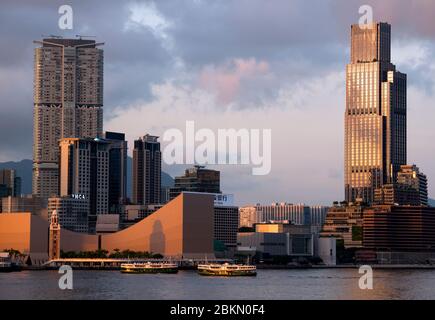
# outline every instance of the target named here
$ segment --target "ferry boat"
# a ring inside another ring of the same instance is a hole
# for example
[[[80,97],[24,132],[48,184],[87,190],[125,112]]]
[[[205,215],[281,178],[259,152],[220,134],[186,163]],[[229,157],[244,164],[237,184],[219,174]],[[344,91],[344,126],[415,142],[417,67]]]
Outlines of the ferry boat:
[[[0,272],[4,272],[21,271],[21,269],[19,265],[13,262],[12,262],[11,258],[8,253],[0,252]]]
[[[1,261],[0,262],[0,272],[9,272],[13,271],[12,263],[11,262]]]
[[[206,276],[256,276],[257,272],[256,271],[256,266],[251,265],[247,265],[235,264],[223,263],[225,264],[202,264],[198,265],[198,274]]]
[[[174,263],[164,262],[146,262],[144,263],[125,263],[121,264],[121,272],[124,273],[178,273],[178,265]]]

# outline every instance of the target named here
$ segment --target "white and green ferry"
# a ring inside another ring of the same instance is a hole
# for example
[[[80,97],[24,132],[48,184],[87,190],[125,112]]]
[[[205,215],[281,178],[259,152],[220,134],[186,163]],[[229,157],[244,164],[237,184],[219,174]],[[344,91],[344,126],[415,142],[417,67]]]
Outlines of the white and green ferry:
[[[202,264],[198,265],[198,274],[206,276],[256,276],[257,272],[256,271],[256,266],[251,265],[247,265],[235,264],[223,263],[225,264]]]
[[[144,263],[125,263],[121,264],[121,272],[124,273],[154,273],[152,274],[159,273],[178,273],[178,265],[174,263],[166,262],[146,262]]]

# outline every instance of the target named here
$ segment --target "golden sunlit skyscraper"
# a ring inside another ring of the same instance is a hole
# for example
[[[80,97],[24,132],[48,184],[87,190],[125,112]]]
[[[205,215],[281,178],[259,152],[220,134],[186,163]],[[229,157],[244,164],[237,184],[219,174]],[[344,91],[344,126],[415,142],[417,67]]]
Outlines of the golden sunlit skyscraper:
[[[352,202],[359,198],[366,202],[371,203],[373,198],[374,189],[388,183],[395,183],[400,166],[406,164],[407,147],[406,116],[407,111],[406,94],[406,75],[397,71],[395,67],[391,62],[391,26],[386,23],[375,23],[366,25],[351,25],[351,63],[347,65],[346,74],[345,144],[345,197],[347,202]]]

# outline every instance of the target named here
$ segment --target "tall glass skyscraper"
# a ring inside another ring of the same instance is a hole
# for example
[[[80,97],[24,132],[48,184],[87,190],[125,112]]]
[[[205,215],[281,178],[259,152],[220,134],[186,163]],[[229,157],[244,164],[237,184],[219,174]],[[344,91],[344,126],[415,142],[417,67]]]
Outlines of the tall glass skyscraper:
[[[406,85],[406,75],[397,71],[395,67],[391,62],[391,26],[386,23],[375,23],[366,25],[351,25],[351,63],[347,65],[346,74],[345,144],[345,200],[352,203],[359,198],[370,204],[373,200],[374,189],[378,188],[387,183],[395,183],[400,166],[406,164],[407,147],[406,116],[407,110]]]

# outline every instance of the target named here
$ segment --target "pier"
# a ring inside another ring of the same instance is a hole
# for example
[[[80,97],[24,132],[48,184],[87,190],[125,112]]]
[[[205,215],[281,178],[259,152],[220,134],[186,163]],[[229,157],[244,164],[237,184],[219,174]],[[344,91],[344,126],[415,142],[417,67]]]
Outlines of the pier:
[[[232,263],[233,259],[126,259],[104,258],[66,258],[64,259],[59,259],[51,260],[42,265],[40,269],[57,269],[64,265],[68,265],[75,269],[92,270],[119,270],[122,263],[135,263],[158,262],[170,261],[170,262],[178,264],[179,269],[196,269],[198,264],[209,263]]]

